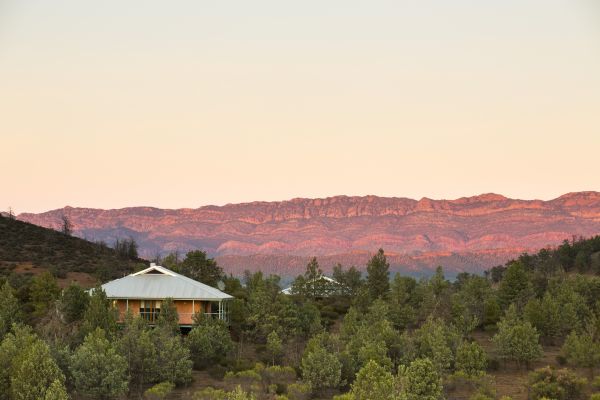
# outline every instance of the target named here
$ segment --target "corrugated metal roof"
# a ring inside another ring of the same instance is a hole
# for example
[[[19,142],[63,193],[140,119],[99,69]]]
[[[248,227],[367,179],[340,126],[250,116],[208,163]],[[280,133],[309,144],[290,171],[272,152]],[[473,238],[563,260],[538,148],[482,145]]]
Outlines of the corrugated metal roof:
[[[325,280],[326,282],[336,284],[336,285],[343,285],[341,284],[332,278],[328,277],[324,275],[321,275],[321,276],[313,280],[313,282],[317,280]],[[282,290],[280,292],[286,295],[291,295],[293,292],[293,285]]]
[[[107,283],[101,286],[109,298],[128,299],[163,299],[167,298],[180,299],[184,299],[207,300],[211,301],[232,299],[233,297],[215,288],[189,278],[163,267],[154,265],[144,270]]]

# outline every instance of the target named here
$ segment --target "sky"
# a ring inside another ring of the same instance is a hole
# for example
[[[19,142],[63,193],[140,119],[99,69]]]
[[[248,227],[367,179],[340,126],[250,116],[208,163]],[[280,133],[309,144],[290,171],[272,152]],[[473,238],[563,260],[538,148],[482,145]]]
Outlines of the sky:
[[[164,1],[0,0],[0,211],[38,212],[67,206],[114,208],[143,205],[168,208],[339,195],[368,195],[447,199],[492,192],[523,199],[551,199],[569,191],[600,190],[600,5],[596,0],[369,0],[280,0]]]

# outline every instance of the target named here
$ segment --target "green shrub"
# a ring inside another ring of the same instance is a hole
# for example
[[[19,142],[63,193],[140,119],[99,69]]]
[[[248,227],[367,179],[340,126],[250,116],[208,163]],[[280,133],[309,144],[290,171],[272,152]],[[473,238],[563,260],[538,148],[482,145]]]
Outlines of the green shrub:
[[[230,371],[225,374],[224,380],[228,388],[234,388],[240,385],[245,391],[252,390],[257,391],[261,390],[262,384],[262,378],[260,374],[254,369],[250,370],[235,372]]]
[[[155,400],[164,399],[167,395],[171,393],[175,386],[172,382],[161,382],[148,389],[144,393],[144,397],[149,400]]]
[[[484,374],[487,366],[487,358],[485,352],[481,346],[475,342],[469,343],[463,342],[457,347],[455,366],[456,370],[460,371],[469,376],[480,376]]]
[[[333,400],[354,400],[354,396],[350,393],[344,393],[346,394],[337,395],[333,397]]]
[[[583,398],[583,391],[587,382],[585,378],[581,378],[567,369],[563,369],[557,370],[550,367],[547,367],[538,369],[531,373],[529,379],[530,391],[530,400],[537,400],[547,398],[557,400],[574,400]]]
[[[227,393],[224,391],[219,389],[215,389],[211,387],[208,387],[200,391],[195,392],[192,397],[192,400],[227,400]]]
[[[229,400],[256,400],[256,398],[253,393],[248,393],[242,390],[240,386],[237,386],[234,390],[228,393],[226,399]]]
[[[259,372],[261,376],[263,381],[266,385],[270,385],[285,386],[292,383],[296,381],[296,371],[292,367],[286,366],[280,366],[279,365],[268,367],[263,369]],[[278,389],[277,393],[281,393],[281,390]]]
[[[287,386],[287,395],[290,400],[308,400],[311,394],[311,390],[310,385],[303,383],[294,383]]]
[[[337,356],[324,347],[319,345],[307,350],[303,356],[301,364],[303,380],[310,385],[313,391],[317,391],[326,388],[335,388],[339,386],[341,382],[341,374],[342,366]]]
[[[463,371],[458,371],[453,374],[447,376],[444,380],[444,389],[450,392],[467,388],[475,388],[477,384],[477,378],[466,375]]]

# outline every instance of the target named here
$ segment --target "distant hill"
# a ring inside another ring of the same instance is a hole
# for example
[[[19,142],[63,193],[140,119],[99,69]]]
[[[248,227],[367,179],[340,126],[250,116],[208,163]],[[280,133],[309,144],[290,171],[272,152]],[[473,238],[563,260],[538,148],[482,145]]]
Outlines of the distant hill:
[[[102,281],[119,277],[132,271],[136,265],[148,262],[139,258],[131,259],[120,257],[116,251],[104,245],[87,241],[80,238],[66,235],[56,231],[0,215],[0,275],[7,275],[13,272],[29,274],[35,274],[45,270],[49,270],[64,282],[73,280],[88,286],[98,280]]]
[[[295,275],[303,269],[309,256],[318,256],[326,270],[336,263],[364,265],[370,254],[382,246],[389,255],[394,269],[418,274],[440,264],[452,271],[481,271],[517,256],[522,252],[560,244],[564,240],[577,236],[590,237],[600,233],[600,193],[596,192],[569,193],[551,201],[510,199],[497,194],[488,194],[451,200],[388,198],[372,196],[357,197],[339,196],[322,199],[297,199],[279,202],[258,202],[173,210],[147,207],[138,207],[110,210],[68,207],[39,214],[19,214],[19,219],[47,227],[59,226],[62,214],[69,217],[78,236],[112,243],[118,237],[132,236],[139,244],[141,254],[147,257],[176,250],[203,249],[217,258],[226,271],[238,272],[246,268],[278,273],[282,275]]]

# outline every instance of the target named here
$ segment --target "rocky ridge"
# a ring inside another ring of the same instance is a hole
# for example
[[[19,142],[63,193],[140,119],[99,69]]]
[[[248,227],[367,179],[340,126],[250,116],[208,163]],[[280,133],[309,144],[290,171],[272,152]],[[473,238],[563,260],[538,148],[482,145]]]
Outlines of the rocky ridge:
[[[337,262],[361,265],[370,253],[382,247],[389,253],[393,266],[398,269],[419,271],[440,264],[455,270],[479,270],[501,262],[526,250],[555,245],[574,236],[590,236],[600,233],[600,192],[579,192],[566,194],[550,201],[510,199],[493,193],[450,200],[391,198],[372,196],[357,197],[339,196],[321,199],[300,198],[278,202],[258,202],[201,207],[196,209],[163,209],[148,207],[137,207],[109,210],[67,207],[38,214],[24,213],[17,217],[22,220],[46,227],[58,227],[63,214],[70,218],[76,235],[92,240],[101,240],[111,244],[117,237],[132,236],[139,242],[142,255],[148,257],[170,251],[200,248],[217,257],[228,270],[238,272],[243,268],[261,269],[284,274],[297,274],[309,256],[319,256],[327,268]]]

